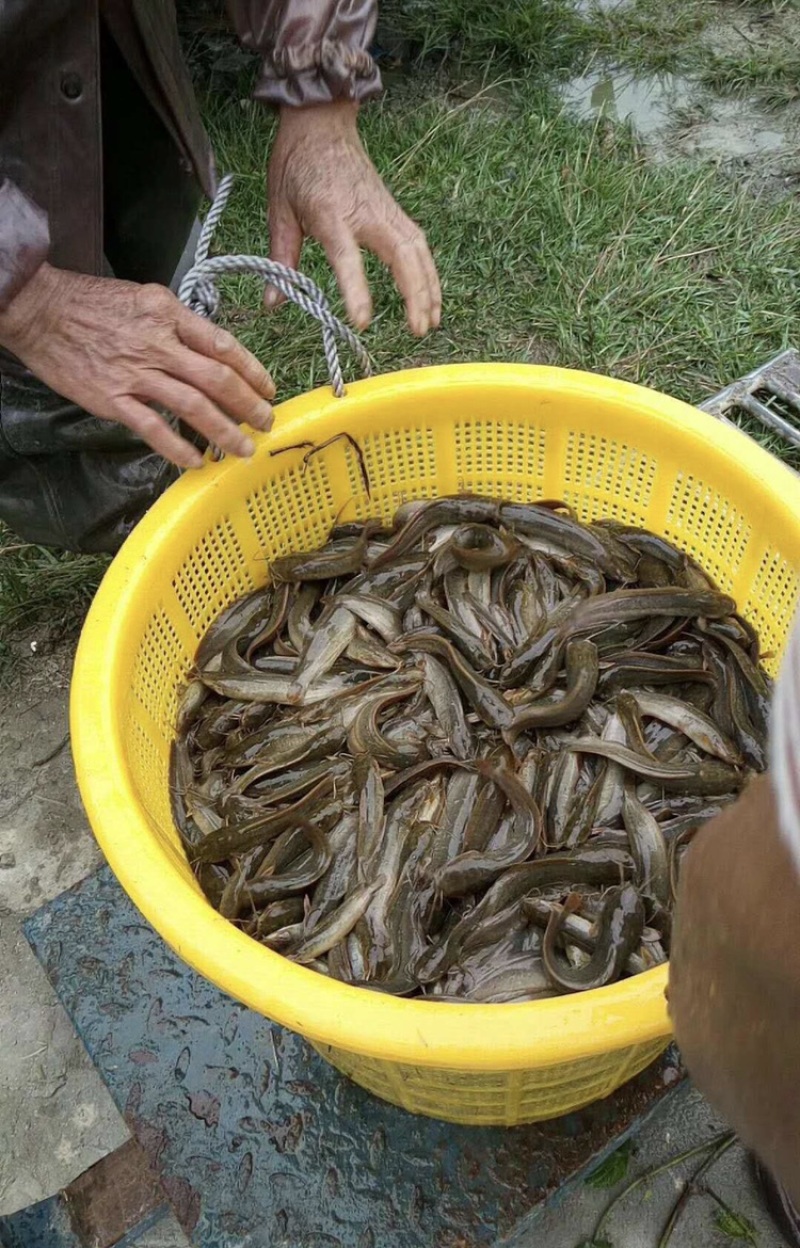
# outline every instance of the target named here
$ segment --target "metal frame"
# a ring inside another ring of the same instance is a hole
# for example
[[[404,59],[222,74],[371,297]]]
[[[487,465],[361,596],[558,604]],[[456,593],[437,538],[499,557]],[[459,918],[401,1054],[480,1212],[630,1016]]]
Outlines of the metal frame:
[[[729,418],[737,413],[754,418],[792,447],[800,448],[800,350],[788,349],[744,377],[732,383],[697,407],[730,424],[737,423]],[[789,420],[780,412],[767,405],[770,398],[775,398],[793,419]]]

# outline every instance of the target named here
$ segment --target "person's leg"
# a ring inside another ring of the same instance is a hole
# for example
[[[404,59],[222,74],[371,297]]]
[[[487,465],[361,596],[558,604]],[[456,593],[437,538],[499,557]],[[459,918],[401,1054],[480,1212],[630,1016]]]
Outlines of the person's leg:
[[[75,551],[114,553],[147,509],[177,476],[177,470],[119,424],[98,420],[48,388],[17,363],[0,361],[0,519],[24,540]],[[104,34],[102,45],[103,135],[106,255],[109,275],[141,282],[152,281],[175,287],[192,261],[200,192],[171,138],[137,86],[112,40]]]
[[[701,830],[682,864],[670,961],[669,1003],[678,1042],[693,1080],[775,1176],[772,1190],[790,1217],[781,1219],[785,1234],[791,1226],[791,1211],[800,1205],[800,1099],[796,1088],[800,1061],[800,877],[781,836],[769,777],[762,775],[751,782],[739,800]]]

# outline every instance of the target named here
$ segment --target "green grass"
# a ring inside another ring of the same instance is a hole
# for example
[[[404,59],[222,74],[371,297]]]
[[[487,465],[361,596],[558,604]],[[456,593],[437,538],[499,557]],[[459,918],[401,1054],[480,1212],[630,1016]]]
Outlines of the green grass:
[[[409,41],[421,59],[432,57],[457,67],[494,65],[528,70],[552,70],[570,65],[584,37],[583,25],[571,0],[384,0],[380,10],[382,22],[393,32]]]
[[[610,8],[602,8],[589,0],[590,6],[580,40],[582,60],[584,64],[595,58],[643,74],[690,72],[696,69],[698,56],[698,39],[719,9],[716,0],[672,0],[668,4],[661,0],[635,0]]]
[[[695,78],[707,89],[721,95],[751,96],[769,107],[779,108],[800,99],[800,15],[794,1],[745,0],[723,4],[716,0],[674,0],[668,5],[661,0],[634,0],[606,10],[589,0],[588,20],[579,34],[572,33],[573,63],[587,64],[595,58],[642,74],[679,73]],[[731,47],[715,47],[715,30],[720,24],[726,28]],[[751,18],[757,23],[748,30]]]
[[[767,45],[738,53],[712,54],[700,73],[705,86],[717,93],[752,96],[760,100],[769,107],[780,108],[800,100],[800,23],[797,24],[797,40],[783,42],[775,46]]]
[[[660,0],[622,0],[615,4],[586,0],[579,6],[575,0],[405,0],[389,0],[380,9],[391,30],[408,39],[419,59],[436,58],[460,70],[488,65],[559,77],[600,59],[647,74],[693,68],[698,37],[719,10],[718,0],[673,0],[669,5]]]
[[[76,555],[53,551],[41,546],[20,542],[5,527],[0,525],[0,672],[13,660],[13,639],[34,626],[45,625],[55,635],[73,633],[81,622],[108,564],[108,559],[102,556]]]
[[[795,204],[745,193],[711,169],[648,165],[627,129],[602,121],[590,126],[566,117],[549,87],[552,75],[599,53],[654,66],[656,58],[697,37],[713,0],[677,0],[669,7],[645,0],[593,20],[577,34],[573,12],[559,0],[387,2],[382,9],[429,58],[406,73],[388,72],[385,99],[363,111],[363,134],[373,159],[401,203],[425,228],[441,272],[445,315],[441,330],[418,343],[406,332],[399,298],[386,272],[369,259],[377,316],[366,340],[378,370],[461,360],[545,361],[612,374],[697,402],[791,343],[800,322],[800,257]],[[204,108],[221,169],[237,173],[236,189],[214,245],[217,250],[266,252],[264,171],[274,123],[261,107],[246,101],[247,64],[228,62],[219,83],[212,56],[203,79],[212,83]],[[80,619],[103,571],[104,560],[59,556],[0,535],[0,648],[28,623],[59,620],[69,629]],[[261,312],[259,283],[234,278],[224,284],[224,320],[271,369],[283,399],[326,381],[318,328],[293,307],[271,315]],[[342,306],[319,247],[306,247],[302,267]]]

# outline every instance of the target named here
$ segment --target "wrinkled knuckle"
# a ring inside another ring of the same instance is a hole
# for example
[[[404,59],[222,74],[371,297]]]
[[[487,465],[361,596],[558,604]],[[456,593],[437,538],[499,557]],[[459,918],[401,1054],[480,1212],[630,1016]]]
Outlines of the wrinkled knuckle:
[[[164,429],[164,420],[154,412],[150,411],[148,415],[143,413],[131,424],[131,427],[143,440],[148,441],[159,434]]]
[[[212,349],[215,354],[219,356],[229,356],[235,353],[237,345],[236,341],[230,333],[224,329],[216,328],[213,333],[212,342]]]
[[[406,233],[397,233],[394,239],[394,253],[398,256],[404,256],[417,251],[418,247],[418,240],[410,236]]]
[[[350,249],[348,244],[344,239],[332,241],[328,249],[330,258],[332,262],[339,262],[349,255]]]
[[[141,287],[136,298],[138,309],[144,313],[154,315],[162,314],[172,306],[173,296],[165,287],[151,282]]]
[[[140,427],[149,431],[162,427],[164,423],[164,418],[150,403],[146,403],[141,413],[137,417]]]

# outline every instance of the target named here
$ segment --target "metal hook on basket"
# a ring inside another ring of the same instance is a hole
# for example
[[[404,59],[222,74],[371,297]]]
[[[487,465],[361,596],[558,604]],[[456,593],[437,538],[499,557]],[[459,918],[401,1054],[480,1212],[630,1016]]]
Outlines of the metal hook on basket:
[[[233,174],[223,178],[203,225],[195,251],[194,262],[181,281],[177,297],[196,314],[215,320],[220,304],[220,295],[216,279],[225,274],[256,274],[321,323],[324,350],[332,388],[336,397],[343,397],[346,392],[336,340],[344,342],[351,348],[359,363],[363,375],[370,376],[372,372],[370,357],[357,335],[333,313],[326,295],[313,281],[303,274],[267,258],[250,255],[226,255],[210,257],[209,252],[214,232],[227,204],[234,181]]]

